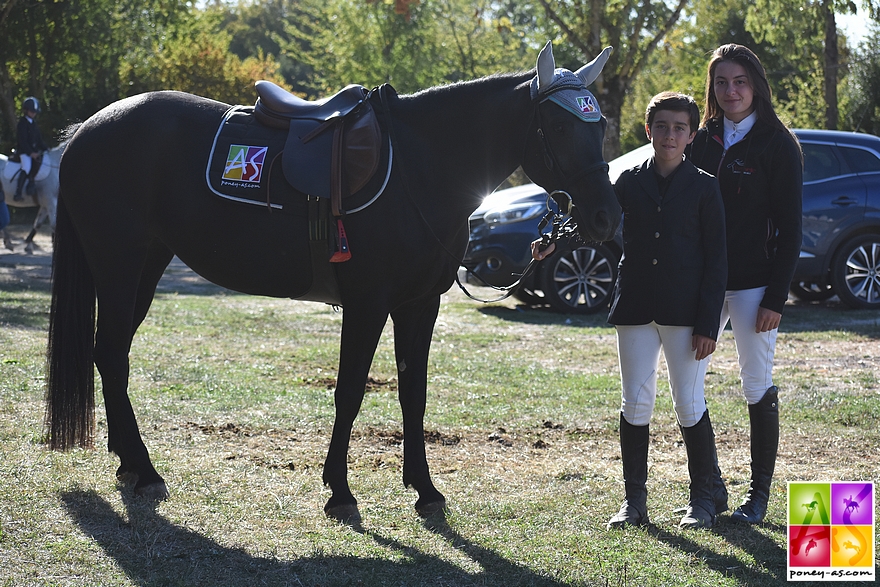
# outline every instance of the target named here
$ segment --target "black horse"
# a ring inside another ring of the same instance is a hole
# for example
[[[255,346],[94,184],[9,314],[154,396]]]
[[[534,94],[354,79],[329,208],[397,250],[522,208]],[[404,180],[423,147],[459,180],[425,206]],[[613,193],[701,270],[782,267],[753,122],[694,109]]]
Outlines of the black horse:
[[[389,88],[366,97],[384,115],[395,158],[383,192],[370,206],[344,216],[351,260],[333,264],[344,314],[335,400],[336,416],[322,478],[333,492],[324,509],[331,518],[348,519],[359,514],[347,480],[347,455],[353,423],[361,405],[374,352],[388,316],[392,316],[404,437],[403,483],[418,490],[417,511],[426,516],[445,508],[445,498],[431,483],[424,442],[428,354],[442,294],[452,285],[468,240],[467,218],[486,194],[521,165],[531,179],[549,191],[570,193],[580,234],[590,242],[610,239],[621,216],[602,155],[605,121],[587,87],[601,72],[611,48],[576,72],[556,68],[549,42],[538,58],[536,72],[491,76],[399,97]],[[100,373],[107,418],[109,449],[120,457],[119,478],[135,483],[135,492],[150,499],[165,499],[169,490],[151,462],[128,397],[129,353],[133,336],[149,310],[158,281],[174,255],[211,282],[247,294],[307,299],[313,271],[307,218],[218,198],[207,187],[205,167],[217,128],[230,106],[180,92],[154,92],[122,100],[95,114],[78,129],[63,155],[48,347],[47,414],[48,442],[54,450],[91,445],[94,433],[94,364]]]

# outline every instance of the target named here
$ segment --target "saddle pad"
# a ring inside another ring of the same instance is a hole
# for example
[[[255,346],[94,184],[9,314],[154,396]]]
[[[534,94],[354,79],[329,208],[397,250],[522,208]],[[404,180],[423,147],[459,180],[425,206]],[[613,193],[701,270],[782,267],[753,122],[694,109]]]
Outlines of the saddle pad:
[[[226,113],[216,132],[206,167],[206,183],[213,193],[225,199],[282,210],[289,208],[294,202],[299,201],[301,208],[303,196],[295,191],[284,179],[281,167],[281,159],[288,131],[269,128],[257,123],[253,115],[253,106],[235,106]]]
[[[35,181],[41,181],[45,179],[49,176],[53,162],[50,152],[44,153],[42,164],[35,177]],[[21,169],[21,165],[19,162],[7,161],[7,162],[3,171],[3,177],[7,180],[11,182],[17,172]],[[57,167],[57,162],[54,163]]]
[[[207,163],[205,175],[208,188],[216,195],[229,200],[267,207],[292,213],[304,210],[306,194],[292,187],[282,168],[285,148],[289,133],[287,129],[283,130],[264,126],[255,119],[253,106],[234,106],[226,113],[216,132]],[[390,177],[392,157],[388,135],[382,132],[384,144],[378,163],[379,172],[356,193],[343,200],[348,214],[364,209],[383,193]]]

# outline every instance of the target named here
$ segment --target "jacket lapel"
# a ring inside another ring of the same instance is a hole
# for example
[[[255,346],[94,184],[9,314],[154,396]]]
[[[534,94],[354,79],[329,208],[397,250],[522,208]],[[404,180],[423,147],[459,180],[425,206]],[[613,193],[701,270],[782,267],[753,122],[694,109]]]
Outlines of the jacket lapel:
[[[652,156],[641,165],[636,175],[638,183],[642,190],[654,201],[659,205],[662,201],[657,182],[654,176],[654,157]]]
[[[689,185],[693,182],[698,173],[697,169],[693,163],[689,160],[685,159],[675,173],[667,191],[665,199],[667,202],[673,199],[687,190]]]

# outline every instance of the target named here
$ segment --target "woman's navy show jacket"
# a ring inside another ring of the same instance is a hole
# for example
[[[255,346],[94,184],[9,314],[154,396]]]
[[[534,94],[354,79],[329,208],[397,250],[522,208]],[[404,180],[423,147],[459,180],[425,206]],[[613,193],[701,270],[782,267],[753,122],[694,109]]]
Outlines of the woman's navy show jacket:
[[[700,129],[689,149],[689,157],[697,167],[717,176],[725,208],[729,270],[727,288],[733,291],[767,286],[760,306],[782,314],[799,256],[802,243],[802,209],[803,163],[799,145],[787,130],[776,129],[759,120],[741,141],[731,146],[725,154],[722,141],[723,128],[720,120],[712,119],[706,127]]]

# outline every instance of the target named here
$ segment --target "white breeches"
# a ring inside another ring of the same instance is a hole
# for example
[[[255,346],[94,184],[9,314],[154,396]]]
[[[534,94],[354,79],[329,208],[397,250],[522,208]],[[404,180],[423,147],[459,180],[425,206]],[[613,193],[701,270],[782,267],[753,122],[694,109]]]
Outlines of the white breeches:
[[[733,333],[737,352],[743,391],[748,404],[755,404],[761,400],[768,388],[772,386],[772,372],[778,329],[760,333],[755,332],[758,309],[766,287],[745,290],[727,291],[723,305],[719,332],[722,332],[729,320]]]
[[[30,156],[24,154],[20,154],[21,169],[24,174],[27,175],[29,174],[32,167],[32,160]]]
[[[695,360],[696,353],[693,347],[693,326],[663,326],[653,322],[646,325],[617,325],[619,359],[622,385],[622,412],[627,422],[635,426],[648,425],[656,402],[657,378],[661,348],[666,359],[674,408],[679,424],[684,427],[695,426],[706,410],[704,390],[704,381],[709,359]]]

